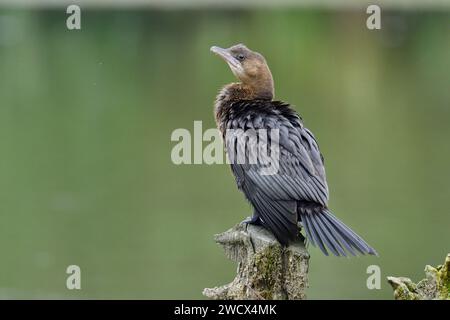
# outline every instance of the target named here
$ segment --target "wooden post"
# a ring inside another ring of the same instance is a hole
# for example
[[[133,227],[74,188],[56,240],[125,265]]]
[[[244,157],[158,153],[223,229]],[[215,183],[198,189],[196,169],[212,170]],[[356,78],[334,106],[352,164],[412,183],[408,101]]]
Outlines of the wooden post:
[[[203,294],[211,299],[251,299],[255,300],[272,299],[306,299],[305,290],[308,285],[307,277],[309,262],[309,255],[301,239],[286,248],[282,247],[270,232],[259,226],[240,224],[224,232],[215,236],[215,241],[223,247],[228,258],[238,263],[237,274],[231,283],[218,287],[204,289]]]

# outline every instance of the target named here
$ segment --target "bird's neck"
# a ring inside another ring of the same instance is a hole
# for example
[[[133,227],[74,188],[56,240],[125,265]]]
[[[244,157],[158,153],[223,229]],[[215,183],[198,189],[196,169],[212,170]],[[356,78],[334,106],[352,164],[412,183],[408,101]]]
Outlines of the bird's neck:
[[[224,99],[229,101],[248,100],[256,100],[254,99],[263,100],[272,100],[274,96],[273,82],[271,79],[264,81],[263,80],[253,85],[246,84],[241,82],[228,84],[222,89],[221,93]]]
[[[223,87],[219,93],[216,98],[214,111],[217,125],[223,134],[224,130],[223,125],[225,120],[229,115],[232,108],[233,102],[245,100],[261,100],[272,101],[274,95],[273,88],[273,83],[269,86],[261,87],[259,89],[246,85],[242,83],[232,83]]]

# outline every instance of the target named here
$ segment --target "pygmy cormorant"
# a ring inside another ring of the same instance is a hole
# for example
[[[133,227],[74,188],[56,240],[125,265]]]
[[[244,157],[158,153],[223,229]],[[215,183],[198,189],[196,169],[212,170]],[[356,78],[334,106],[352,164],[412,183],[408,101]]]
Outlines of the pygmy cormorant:
[[[275,129],[278,133],[277,139],[259,137],[257,141],[265,141],[267,149],[274,143],[278,143],[278,171],[274,174],[263,174],[260,169],[268,163],[257,160],[253,162],[241,161],[231,161],[231,168],[239,188],[254,208],[253,216],[244,222],[260,225],[271,231],[282,245],[287,245],[299,235],[299,226],[305,230],[308,241],[328,255],[328,250],[337,256],[364,254],[377,255],[376,251],[353,231],[331,213],[327,206],[329,197],[323,158],[314,135],[304,126],[301,118],[288,103],[274,100],[274,85],[272,75],[264,57],[260,54],[249,49],[242,43],[226,49],[214,46],[210,50],[225,60],[239,81],[224,86],[216,97],[215,106],[215,116],[218,127],[223,135],[227,154],[236,154],[239,144],[246,144],[250,136],[243,133],[249,130],[259,133],[261,128],[269,132]],[[247,148],[244,152],[247,161],[250,152],[255,149]],[[228,138],[228,132],[233,132],[234,140]]]

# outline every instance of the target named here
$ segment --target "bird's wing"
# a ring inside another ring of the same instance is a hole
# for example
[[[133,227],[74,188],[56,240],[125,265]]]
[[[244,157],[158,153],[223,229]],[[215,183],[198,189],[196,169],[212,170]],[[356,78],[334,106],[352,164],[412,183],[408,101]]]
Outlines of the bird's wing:
[[[328,192],[323,161],[318,145],[312,133],[304,127],[298,115],[289,108],[285,110],[273,108],[265,113],[257,112],[249,112],[245,115],[230,120],[226,129],[242,129],[231,140],[227,137],[226,148],[228,154],[236,154],[239,147],[239,141],[248,140],[248,130],[258,135],[258,141],[264,140],[260,133],[259,129],[266,129],[267,135],[268,149],[274,143],[278,143],[278,171],[273,174],[267,174],[267,165],[260,163],[238,163],[232,160],[231,167],[239,187],[245,194],[265,222],[278,238],[283,237],[287,234],[295,234],[297,221],[296,206],[297,201],[310,201],[326,206],[328,201]],[[271,132],[278,132],[278,139],[272,137]]]
[[[260,141],[268,140],[269,150],[273,143],[278,144],[279,155],[278,159],[278,171],[274,174],[264,174],[266,166],[261,163],[241,163],[231,160],[232,170],[238,180],[238,186],[245,182],[249,188],[257,188],[272,200],[282,200],[311,201],[326,206],[328,201],[328,191],[323,160],[317,143],[312,133],[304,127],[299,117],[291,110],[290,118],[282,114],[277,114],[276,108],[272,113],[266,114],[250,113],[244,117],[231,120],[227,125],[227,129],[234,129],[232,137],[226,137],[226,144],[227,154],[238,154],[239,145],[245,145],[245,139],[255,133]],[[275,128],[278,132],[278,139],[271,140],[271,134]],[[266,137],[264,132],[258,130],[265,129]]]

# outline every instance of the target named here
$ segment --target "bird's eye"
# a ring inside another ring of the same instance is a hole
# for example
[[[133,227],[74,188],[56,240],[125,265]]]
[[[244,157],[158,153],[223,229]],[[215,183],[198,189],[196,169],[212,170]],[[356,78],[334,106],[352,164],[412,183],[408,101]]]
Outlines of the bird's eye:
[[[246,58],[245,57],[244,54],[238,54],[236,57],[237,60],[242,61]]]

